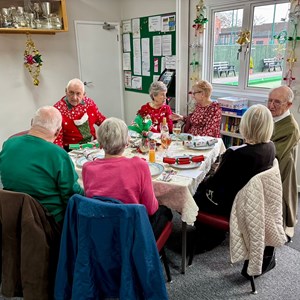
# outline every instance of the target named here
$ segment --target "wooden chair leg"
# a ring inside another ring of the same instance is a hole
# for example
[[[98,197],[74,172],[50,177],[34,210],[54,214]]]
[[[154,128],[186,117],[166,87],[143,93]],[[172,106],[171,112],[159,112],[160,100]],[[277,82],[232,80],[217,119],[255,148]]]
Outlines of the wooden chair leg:
[[[168,262],[167,256],[166,256],[164,248],[162,248],[160,252],[164,266],[167,278],[167,281],[170,282],[172,281],[171,275]]]
[[[254,276],[251,276],[250,279],[251,286],[252,290],[251,293],[253,294],[257,294],[257,292],[254,281]]]

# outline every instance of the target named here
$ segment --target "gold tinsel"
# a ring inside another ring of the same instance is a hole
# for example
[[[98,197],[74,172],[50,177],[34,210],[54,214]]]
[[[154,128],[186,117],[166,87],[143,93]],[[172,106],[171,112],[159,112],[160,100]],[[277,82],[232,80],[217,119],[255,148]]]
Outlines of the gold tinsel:
[[[25,66],[28,70],[33,80],[33,84],[37,86],[39,85],[39,81],[38,77],[40,73],[40,69],[42,65],[42,59],[41,55],[38,50],[38,49],[35,48],[35,45],[29,34],[27,34],[27,39],[25,48],[24,53],[24,64]]]

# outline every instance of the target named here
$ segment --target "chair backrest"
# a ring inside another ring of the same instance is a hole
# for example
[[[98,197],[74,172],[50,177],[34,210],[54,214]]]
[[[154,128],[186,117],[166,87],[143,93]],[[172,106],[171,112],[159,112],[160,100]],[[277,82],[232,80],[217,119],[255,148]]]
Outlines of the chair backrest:
[[[42,206],[37,201],[27,194],[8,191],[0,190],[0,212],[1,232],[2,236],[1,240],[2,260],[2,294],[7,297],[24,296],[24,299],[51,299],[53,295],[54,281],[57,259],[57,253],[55,254],[55,250],[58,252],[60,233],[54,231]]]
[[[137,204],[121,204],[117,200],[101,197],[93,199],[74,194],[70,199],[67,208],[64,223],[55,289],[55,299],[82,299],[86,298],[93,299],[111,298],[128,299],[139,299],[143,294],[146,299],[167,299],[166,287],[158,252],[153,233],[145,207]]]
[[[265,246],[270,246],[277,247],[285,244],[286,238],[283,226],[282,209],[282,187],[280,173],[277,159],[275,159],[272,168],[256,175],[240,190],[236,196],[232,209],[230,219],[230,250],[232,263],[249,258],[249,263],[247,273],[250,275],[257,275],[261,274],[263,254]]]

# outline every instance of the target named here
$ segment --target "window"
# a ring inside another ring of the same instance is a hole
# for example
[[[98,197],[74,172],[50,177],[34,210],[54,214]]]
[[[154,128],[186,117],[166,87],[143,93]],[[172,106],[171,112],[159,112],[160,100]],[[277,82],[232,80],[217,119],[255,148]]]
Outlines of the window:
[[[281,85],[286,39],[281,37],[287,34],[288,27],[289,1],[255,1],[230,5],[221,4],[215,7],[210,7],[208,14],[210,20],[212,20],[211,25],[208,29],[206,39],[208,47],[205,51],[204,56],[209,58],[205,65],[207,70],[205,76],[211,81],[214,86],[214,90],[222,90],[235,91],[236,93],[245,92],[251,90],[260,93],[266,93],[269,89]],[[239,39],[241,33],[246,33],[248,29],[251,33],[249,37],[249,43],[240,46],[236,41]],[[209,38],[213,35],[213,39]]]

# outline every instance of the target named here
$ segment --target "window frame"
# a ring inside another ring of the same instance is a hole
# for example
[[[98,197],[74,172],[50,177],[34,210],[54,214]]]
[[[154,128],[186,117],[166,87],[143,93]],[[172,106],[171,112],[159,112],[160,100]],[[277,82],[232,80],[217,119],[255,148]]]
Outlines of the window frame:
[[[275,1],[269,0],[262,0],[242,1],[238,3],[232,1],[224,2],[221,0],[215,1],[209,1],[207,8],[207,17],[210,21],[204,33],[203,61],[203,78],[211,82],[213,86],[213,97],[216,98],[226,96],[235,96],[246,97],[251,101],[261,103],[265,103],[270,89],[266,88],[248,87],[248,76],[250,55],[248,54],[245,60],[241,59],[240,62],[240,70],[238,86],[228,86],[217,83],[212,83],[213,68],[214,40],[210,37],[214,36],[214,21],[215,13],[230,10],[243,9],[243,15],[242,28],[252,29],[253,25],[253,16],[255,7],[260,6],[271,5],[290,2],[286,0],[279,0]],[[285,71],[285,59],[283,62],[283,75]]]

